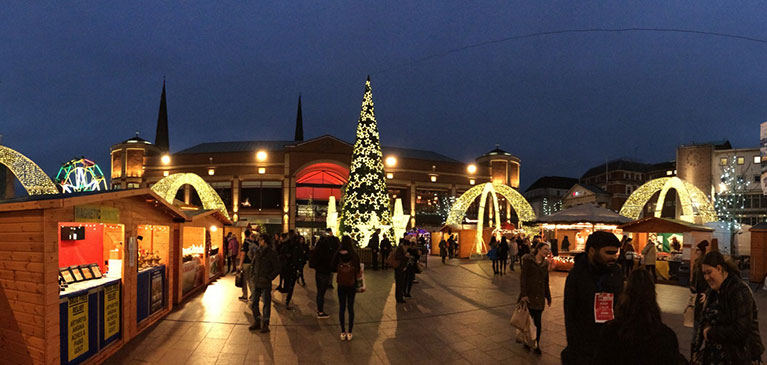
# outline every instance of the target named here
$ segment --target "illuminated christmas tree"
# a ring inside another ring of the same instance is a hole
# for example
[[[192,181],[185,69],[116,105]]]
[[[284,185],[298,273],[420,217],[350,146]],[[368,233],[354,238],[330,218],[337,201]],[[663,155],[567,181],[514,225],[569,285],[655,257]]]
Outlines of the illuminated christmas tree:
[[[722,167],[720,190],[716,195],[715,202],[715,208],[720,221],[726,223],[733,236],[740,227],[738,220],[738,216],[742,213],[745,205],[745,197],[744,193],[747,187],[747,183],[742,176],[738,176],[735,169],[736,161],[736,157],[733,156],[731,161],[727,165]]]
[[[358,123],[348,183],[345,185],[341,216],[340,231],[358,241],[359,245],[366,246],[366,242],[359,241],[366,236],[362,229],[376,229],[370,226],[374,213],[380,225],[391,225],[390,200],[388,196],[378,129],[375,118],[370,79],[369,76],[366,82],[360,117]]]

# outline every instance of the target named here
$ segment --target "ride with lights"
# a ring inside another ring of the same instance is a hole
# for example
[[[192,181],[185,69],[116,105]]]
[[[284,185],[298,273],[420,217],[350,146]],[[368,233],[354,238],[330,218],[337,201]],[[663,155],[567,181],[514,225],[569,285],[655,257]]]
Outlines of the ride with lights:
[[[387,191],[379,134],[375,117],[370,78],[366,82],[362,106],[357,128],[348,183],[345,186],[341,214],[341,220],[339,229],[342,234],[347,234],[361,244],[366,244],[361,241],[366,235],[362,230],[364,226],[368,226],[375,216],[380,225],[391,226],[390,200]],[[378,227],[366,227],[373,230]]]
[[[63,193],[68,193],[94,191],[108,190],[107,184],[101,169],[95,162],[85,158],[75,158],[64,164],[60,168],[56,177],[56,181],[61,187]]]

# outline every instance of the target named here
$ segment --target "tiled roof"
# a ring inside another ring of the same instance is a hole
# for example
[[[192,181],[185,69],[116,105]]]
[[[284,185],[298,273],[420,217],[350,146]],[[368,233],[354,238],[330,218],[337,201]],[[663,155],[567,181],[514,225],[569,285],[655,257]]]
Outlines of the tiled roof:
[[[644,172],[648,170],[652,165],[644,163],[638,162],[622,159],[617,160],[609,161],[606,168],[604,164],[594,167],[588,170],[582,177],[583,178],[604,174],[606,170],[613,171],[620,170],[625,171]]]
[[[548,188],[568,190],[575,184],[578,183],[578,179],[574,178],[557,176],[544,176],[535,181],[531,186],[526,189],[526,192],[536,189],[544,189]]]

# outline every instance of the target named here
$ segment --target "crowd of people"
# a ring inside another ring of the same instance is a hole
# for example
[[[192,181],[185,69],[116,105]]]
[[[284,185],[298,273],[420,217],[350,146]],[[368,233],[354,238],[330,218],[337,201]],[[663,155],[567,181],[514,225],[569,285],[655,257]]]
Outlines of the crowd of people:
[[[577,254],[565,281],[563,305],[567,345],[561,354],[562,364],[688,364],[688,358],[680,353],[677,336],[662,320],[655,290],[655,272],[649,263],[634,269],[635,249],[629,237],[620,242],[613,233],[595,232],[587,238],[584,252]],[[306,286],[303,274],[306,263],[315,270],[317,319],[330,318],[324,307],[327,290],[333,289],[332,279],[334,274],[339,306],[340,340],[350,341],[353,337],[355,296],[360,292],[360,283],[364,270],[355,247],[361,246],[347,236],[337,238],[330,229],[312,245],[304,238],[291,231],[273,236],[245,231],[245,239],[241,244],[233,234],[227,236],[227,269],[243,277],[241,300],[249,302],[255,321],[249,329],[269,332],[272,283],[279,275],[278,291],[285,294],[285,307],[289,309],[296,283]],[[703,241],[696,246],[691,268],[690,289],[694,298],[694,319],[689,362],[696,364],[744,364],[759,363],[764,349],[758,329],[758,310],[751,289],[741,277],[736,264]],[[542,312],[553,304],[549,285],[550,259],[553,247],[535,235],[531,241],[522,235],[510,237],[492,237],[488,254],[494,274],[505,275],[507,265],[512,272],[516,261],[520,266],[518,303],[525,306],[533,323],[535,335],[530,342],[523,341],[526,348],[541,355]],[[393,246],[388,235],[380,236],[377,231],[366,244],[372,254],[371,270],[394,269],[395,301],[403,304],[411,295],[417,274],[423,270],[420,257],[425,254],[423,240],[407,234]],[[439,252],[443,263],[457,256],[455,235],[448,235],[439,242]],[[651,256],[655,245],[647,244],[642,253],[644,257]]]

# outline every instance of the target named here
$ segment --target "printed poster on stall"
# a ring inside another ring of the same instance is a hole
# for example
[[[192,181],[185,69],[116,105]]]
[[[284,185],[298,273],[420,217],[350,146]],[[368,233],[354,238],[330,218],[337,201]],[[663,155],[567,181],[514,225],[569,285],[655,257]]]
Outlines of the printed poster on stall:
[[[760,178],[762,191],[764,195],[767,195],[767,122],[765,122],[760,125],[760,146],[761,168],[761,176]]]
[[[69,361],[72,361],[89,350],[88,321],[88,294],[70,298],[68,302],[68,349]]]
[[[104,287],[104,329],[103,340],[107,340],[119,332],[120,326],[120,283],[115,284]]]
[[[162,308],[163,304],[163,277],[160,270],[156,270],[152,272],[150,282],[151,282],[150,299],[150,313],[153,313]]]

